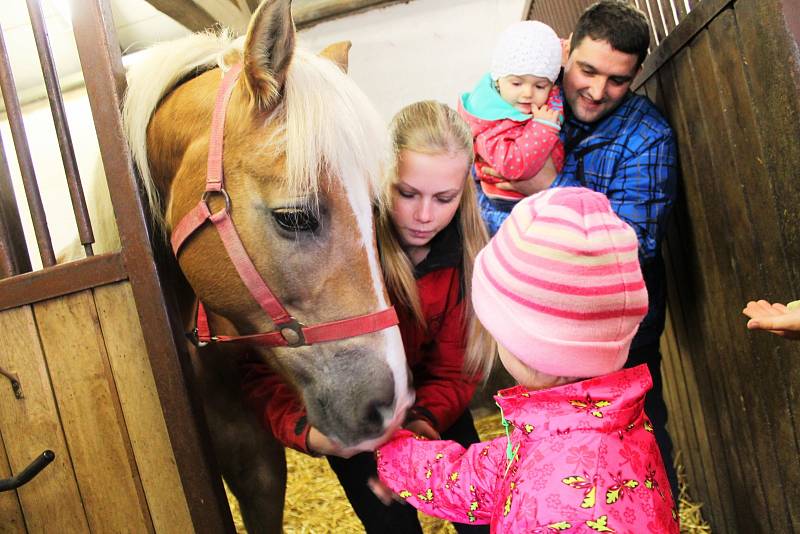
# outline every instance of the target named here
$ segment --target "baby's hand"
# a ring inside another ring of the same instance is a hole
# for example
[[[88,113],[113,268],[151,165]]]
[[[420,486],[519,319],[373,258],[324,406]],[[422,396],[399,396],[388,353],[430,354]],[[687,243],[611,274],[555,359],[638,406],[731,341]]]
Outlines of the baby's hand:
[[[556,124],[561,124],[561,111],[550,109],[546,104],[540,107],[532,106],[532,114],[533,118],[547,121]]]

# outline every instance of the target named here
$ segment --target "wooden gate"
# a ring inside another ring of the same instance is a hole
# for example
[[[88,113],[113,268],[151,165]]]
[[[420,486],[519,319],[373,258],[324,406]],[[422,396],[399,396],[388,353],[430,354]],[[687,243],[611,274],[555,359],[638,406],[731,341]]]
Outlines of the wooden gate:
[[[27,0],[80,236],[87,258],[57,266],[29,151],[6,48],[0,31],[0,82],[43,268],[32,272],[8,169],[0,139],[0,365],[8,377],[0,376],[0,478],[11,477],[47,448],[55,452],[55,461],[19,490],[0,493],[0,532],[232,532],[230,514],[219,477],[214,474],[206,434],[184,376],[190,376],[180,328],[175,328],[160,282],[119,113],[125,75],[107,0],[73,2],[73,26],[122,245],[117,253],[93,255],[91,230],[39,1]]]
[[[794,0],[633,0],[651,19],[654,46],[635,85],[664,111],[678,136],[682,177],[680,193],[664,248],[669,278],[668,319],[662,342],[665,394],[670,411],[669,427],[696,498],[706,504],[704,513],[716,532],[800,532],[800,412],[797,386],[800,382],[800,343],[787,342],[769,334],[747,331],[741,311],[748,300],[762,298],[783,302],[800,298],[800,115],[797,86],[800,81],[800,5]],[[527,6],[526,17],[552,23],[561,35],[568,35],[582,9],[593,2],[582,0],[534,0]]]

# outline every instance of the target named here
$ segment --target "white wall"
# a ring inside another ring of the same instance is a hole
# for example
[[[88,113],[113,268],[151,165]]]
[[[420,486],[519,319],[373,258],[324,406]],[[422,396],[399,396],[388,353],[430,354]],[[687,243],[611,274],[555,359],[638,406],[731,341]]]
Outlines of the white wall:
[[[522,18],[525,0],[415,0],[409,3],[393,5],[325,23],[301,32],[299,41],[312,50],[318,50],[336,41],[349,40],[353,43],[350,58],[350,74],[373,101],[387,121],[403,106],[421,99],[435,99],[455,106],[459,95],[471,89],[488,68],[492,49],[497,34],[510,24]]]
[[[371,99],[387,122],[396,111],[405,105],[421,99],[435,99],[455,106],[460,94],[471,89],[488,67],[493,43],[497,34],[508,25],[521,19],[525,0],[413,0],[408,3],[392,5],[320,24],[300,32],[299,42],[307,48],[317,51],[334,42],[349,39],[353,44],[350,55],[350,74]],[[57,143],[46,102],[25,106],[25,124],[55,249],[66,247],[76,234]],[[87,98],[83,90],[75,90],[65,95],[65,104],[85,189],[91,188],[91,176],[98,152]],[[0,133],[9,162],[34,268],[40,265],[7,121],[0,121]]]

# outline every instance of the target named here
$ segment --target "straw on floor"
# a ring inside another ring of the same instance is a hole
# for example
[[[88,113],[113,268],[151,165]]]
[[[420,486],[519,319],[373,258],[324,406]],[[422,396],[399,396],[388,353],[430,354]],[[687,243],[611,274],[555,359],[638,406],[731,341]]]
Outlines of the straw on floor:
[[[315,458],[287,449],[288,478],[284,524],[284,534],[360,534],[364,530],[349,504],[335,476],[324,459]],[[712,531],[702,517],[702,505],[692,501],[681,464],[678,468],[680,490],[679,503],[681,522],[681,532],[685,534],[707,534]],[[482,439],[486,440],[503,434],[499,416],[491,414],[475,418],[475,425]],[[449,523],[420,514],[421,523],[426,534],[455,534],[455,530]],[[229,493],[229,499],[237,532],[245,533],[236,501]]]

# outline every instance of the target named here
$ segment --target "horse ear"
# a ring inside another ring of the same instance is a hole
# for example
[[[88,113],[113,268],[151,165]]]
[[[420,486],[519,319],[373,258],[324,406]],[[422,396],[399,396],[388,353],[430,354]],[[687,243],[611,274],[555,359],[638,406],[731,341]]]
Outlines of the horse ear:
[[[261,109],[269,110],[279,101],[295,46],[295,30],[290,8],[292,0],[264,0],[251,18],[244,46],[244,70],[247,83],[252,95]]]
[[[343,72],[347,73],[349,64],[349,51],[352,45],[351,41],[341,41],[330,45],[321,51],[319,55],[331,61],[340,67]]]

